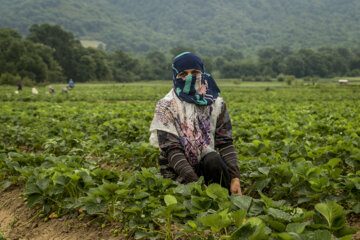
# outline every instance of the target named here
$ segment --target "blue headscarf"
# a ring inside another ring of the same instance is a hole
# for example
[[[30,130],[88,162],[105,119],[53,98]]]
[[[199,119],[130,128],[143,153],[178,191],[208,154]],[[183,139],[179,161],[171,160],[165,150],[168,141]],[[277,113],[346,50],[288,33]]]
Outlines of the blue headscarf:
[[[219,95],[220,91],[214,80],[210,74],[205,72],[202,61],[198,55],[188,52],[183,52],[174,58],[172,69],[173,69],[173,77],[174,89],[176,94],[180,100],[200,105],[211,105],[216,99]],[[188,69],[196,69],[201,71],[200,77],[202,86],[206,86],[206,92],[202,94],[197,93],[195,86],[196,82],[200,76],[196,75],[188,75],[185,80],[182,78],[177,78],[177,75],[181,72]]]

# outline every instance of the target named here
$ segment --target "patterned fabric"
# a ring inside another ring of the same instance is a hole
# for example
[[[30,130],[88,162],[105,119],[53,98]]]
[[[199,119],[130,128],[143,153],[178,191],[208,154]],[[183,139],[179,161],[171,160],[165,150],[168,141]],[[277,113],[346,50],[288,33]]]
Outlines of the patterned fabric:
[[[175,57],[172,68],[173,68],[173,80],[175,92],[178,98],[189,103],[194,103],[200,105],[211,105],[216,99],[219,95],[220,91],[213,78],[209,73],[204,72],[203,64],[200,58],[196,55],[189,52],[185,52]],[[183,77],[177,78],[178,74],[183,71],[190,69],[198,69],[201,73],[194,75],[188,75]]]
[[[161,153],[159,157],[160,172],[164,177],[173,179],[181,183],[186,183],[197,180],[197,176],[194,176],[194,172],[189,169],[190,164],[184,161],[185,156],[180,140],[177,136],[165,131],[157,131],[159,148],[161,149]],[[221,157],[228,167],[231,178],[239,178],[240,175],[238,165],[238,160],[237,153],[232,143],[233,142],[232,133],[232,127],[229,114],[224,102],[221,107],[221,112],[218,116],[215,133],[215,147],[219,149],[220,155]],[[182,161],[179,164],[178,161]]]
[[[219,149],[220,149],[224,146],[231,144],[232,144],[233,140],[232,133],[232,126],[230,116],[226,105],[224,101],[221,107],[221,112],[218,117],[216,125],[215,138],[215,147]]]
[[[191,166],[195,166],[202,157],[208,153],[215,151],[215,138],[214,140],[217,120],[224,102],[221,98],[217,98],[213,105],[202,106],[181,101],[172,89],[165,97],[158,102],[155,111],[155,115],[150,128],[151,133],[150,140],[153,146],[159,146],[157,135],[158,130],[167,132],[172,134],[179,138],[183,150],[187,159]]]
[[[222,160],[226,163],[231,179],[234,178],[240,178],[240,174],[238,164],[238,159],[236,150],[233,144],[228,144],[230,145],[222,145],[222,148],[219,149],[220,155]]]

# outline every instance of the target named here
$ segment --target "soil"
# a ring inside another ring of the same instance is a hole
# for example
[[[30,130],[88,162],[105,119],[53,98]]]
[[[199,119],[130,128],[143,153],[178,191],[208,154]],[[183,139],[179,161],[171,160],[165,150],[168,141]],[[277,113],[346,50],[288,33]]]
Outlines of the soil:
[[[347,217],[347,224],[352,227],[357,228],[359,229],[359,231],[353,236],[352,240],[360,240],[360,219],[360,214],[357,214],[351,213],[345,217]]]
[[[122,234],[114,238],[114,234],[109,230],[114,229],[114,226],[101,227],[101,223],[93,222],[89,224],[90,220],[89,219],[81,221],[77,218],[71,219],[67,219],[67,215],[56,219],[50,219],[46,222],[41,218],[35,217],[40,209],[31,209],[26,206],[24,200],[20,197],[24,187],[18,186],[14,186],[4,192],[0,193],[0,233],[6,240],[28,240],[32,239],[41,240],[83,240],[104,239],[108,240],[119,239],[126,239]],[[352,227],[360,228],[360,214],[349,214],[347,217],[347,224]],[[353,236],[352,240],[360,240],[360,230]]]
[[[26,207],[24,200],[20,197],[23,187],[18,186],[16,187],[12,187],[4,192],[0,193],[0,233],[6,240],[28,240],[32,239],[41,240],[70,240],[110,239],[125,239],[125,237],[121,235],[114,237],[114,234],[110,231],[114,226],[101,227],[101,223],[94,222],[87,224],[90,220],[85,220],[81,221],[76,218],[70,219],[66,216],[55,219],[49,219],[46,223],[43,218],[39,218],[36,216],[39,210]]]

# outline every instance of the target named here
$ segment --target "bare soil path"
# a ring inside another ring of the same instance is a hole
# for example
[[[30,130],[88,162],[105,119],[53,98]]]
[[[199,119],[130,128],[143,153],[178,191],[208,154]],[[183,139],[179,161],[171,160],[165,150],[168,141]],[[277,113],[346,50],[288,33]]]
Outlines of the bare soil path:
[[[38,210],[26,207],[24,200],[19,197],[24,187],[13,187],[6,191],[1,193],[0,194],[0,234],[8,240],[28,240],[32,239],[41,240],[77,240],[104,239],[108,240],[115,239],[126,239],[120,235],[116,237],[110,232],[111,226],[102,228],[100,223],[86,224],[86,221],[80,221],[77,219],[69,219],[65,216],[57,219],[50,219],[46,222],[41,218],[36,217]]]

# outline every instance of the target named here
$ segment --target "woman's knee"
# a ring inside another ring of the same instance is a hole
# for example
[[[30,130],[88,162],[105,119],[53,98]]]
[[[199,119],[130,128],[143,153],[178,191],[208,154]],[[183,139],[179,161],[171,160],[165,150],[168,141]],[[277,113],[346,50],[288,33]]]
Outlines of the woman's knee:
[[[203,160],[202,161],[204,170],[208,172],[218,172],[222,171],[225,166],[223,161],[218,153],[214,152],[211,152],[204,156]]]

